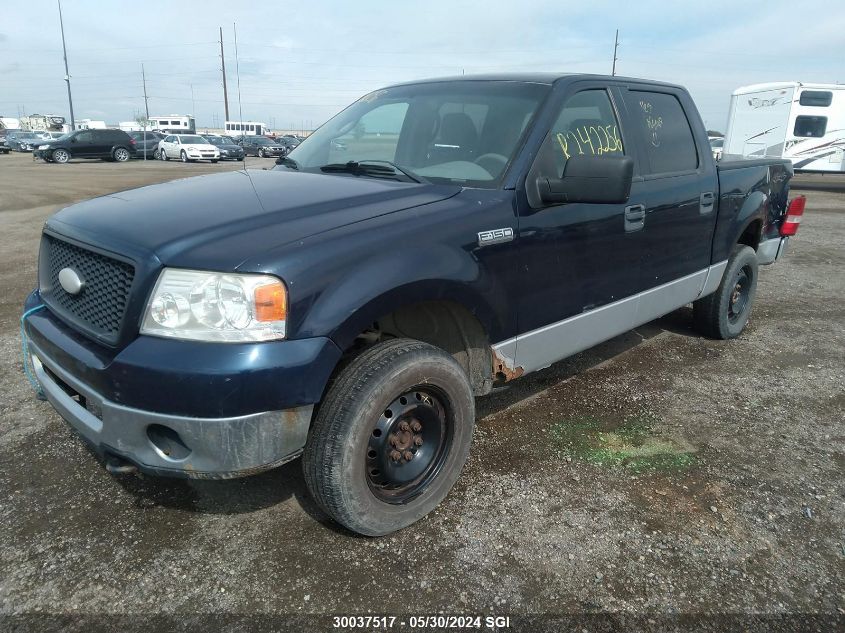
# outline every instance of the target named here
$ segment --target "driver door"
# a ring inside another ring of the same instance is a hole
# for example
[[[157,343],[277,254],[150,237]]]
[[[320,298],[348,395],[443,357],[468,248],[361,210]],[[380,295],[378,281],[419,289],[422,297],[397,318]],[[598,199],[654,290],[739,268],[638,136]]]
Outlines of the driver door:
[[[638,178],[637,159],[622,127],[617,104],[607,87],[596,82],[584,82],[570,86],[526,180],[525,204],[520,211],[519,234],[521,261],[521,290],[518,312],[519,333],[515,347],[516,365],[530,371],[541,368],[628,329],[614,327],[636,312],[636,294],[642,290],[641,269],[642,265],[644,208],[640,201],[642,178]],[[623,203],[582,203],[548,204],[531,195],[530,187],[539,177],[560,178],[567,161],[573,156],[615,156],[630,155],[634,158],[634,178],[629,199]]]
[[[71,152],[74,157],[85,158],[94,155],[94,144],[93,131],[87,130],[75,135],[71,144]]]

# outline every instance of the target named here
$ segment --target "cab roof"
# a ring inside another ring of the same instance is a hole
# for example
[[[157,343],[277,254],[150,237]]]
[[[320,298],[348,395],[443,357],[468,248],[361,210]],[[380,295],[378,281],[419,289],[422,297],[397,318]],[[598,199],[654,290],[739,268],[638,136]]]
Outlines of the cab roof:
[[[501,72],[503,73],[494,73],[437,77],[397,83],[386,87],[406,86],[429,83],[475,81],[508,81],[552,85],[557,82],[565,80],[592,80],[616,83],[644,83],[652,85],[684,89],[681,85],[640,78],[594,74],[568,73],[553,72],[513,73]]]

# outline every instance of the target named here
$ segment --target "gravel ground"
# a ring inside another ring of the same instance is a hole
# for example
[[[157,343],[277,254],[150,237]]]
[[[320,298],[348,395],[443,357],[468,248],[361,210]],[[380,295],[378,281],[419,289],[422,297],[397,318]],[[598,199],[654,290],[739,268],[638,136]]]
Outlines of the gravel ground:
[[[357,538],[328,521],[307,497],[298,461],[249,479],[219,482],[109,476],[48,404],[36,401],[22,373],[18,317],[23,299],[35,282],[38,235],[44,219],[63,204],[94,195],[186,175],[237,168],[233,165],[127,164],[33,165],[25,155],[0,156],[0,360],[5,396],[0,404],[0,613],[133,614],[257,613],[261,614],[472,613],[481,614],[616,613],[658,617],[667,614],[827,614],[841,618],[845,610],[845,488],[845,394],[845,212],[841,181],[809,179],[807,214],[786,259],[762,270],[755,309],[745,335],[731,342],[703,340],[692,331],[688,307],[538,373],[477,402],[480,416],[469,462],[455,489],[437,511],[410,529],[379,539]]]

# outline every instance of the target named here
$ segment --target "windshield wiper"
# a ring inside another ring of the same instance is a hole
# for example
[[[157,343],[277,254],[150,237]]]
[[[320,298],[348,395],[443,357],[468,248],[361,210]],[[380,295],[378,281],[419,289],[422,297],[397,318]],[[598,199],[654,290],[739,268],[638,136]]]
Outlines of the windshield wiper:
[[[275,163],[278,165],[283,165],[291,168],[295,170],[299,170],[299,164],[294,159],[284,156],[276,159]]]
[[[412,181],[418,183],[426,182],[424,178],[418,175],[406,168],[401,167],[389,161],[385,160],[366,159],[359,161],[349,161],[345,163],[333,163],[322,166],[320,170],[327,173],[351,173],[355,175],[371,175],[376,176],[401,174]]]

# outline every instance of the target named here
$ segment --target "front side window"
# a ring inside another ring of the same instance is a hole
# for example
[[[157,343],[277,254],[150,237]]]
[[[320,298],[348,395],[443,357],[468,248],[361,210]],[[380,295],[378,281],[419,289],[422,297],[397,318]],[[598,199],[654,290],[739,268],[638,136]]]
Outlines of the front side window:
[[[566,100],[545,141],[543,156],[544,164],[543,175],[552,178],[560,178],[569,159],[574,156],[624,156],[624,149],[617,118],[607,92],[602,89],[592,89],[579,92]]]
[[[824,107],[831,106],[833,93],[829,91],[817,91],[805,90],[801,92],[799,99],[799,104],[803,106]]]
[[[378,90],[365,96],[344,110],[312,134],[290,153],[290,157],[302,171],[320,172],[322,167],[359,163],[388,161],[412,172],[417,177],[434,182],[493,188],[498,186],[520,145],[520,141],[543,100],[551,89],[550,85],[515,81],[454,81],[414,84]]]
[[[627,109],[632,112],[634,120],[640,127],[646,154],[650,166],[649,173],[658,174],[696,170],[698,166],[698,156],[692,131],[685,113],[677,97],[672,94],[640,91],[631,91],[626,94]]]
[[[797,116],[793,132],[796,137],[823,137],[826,131],[827,117],[817,116]]]

